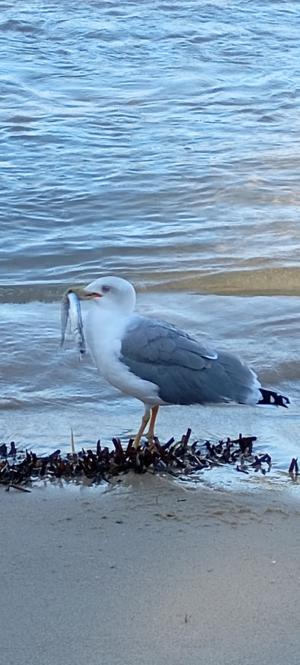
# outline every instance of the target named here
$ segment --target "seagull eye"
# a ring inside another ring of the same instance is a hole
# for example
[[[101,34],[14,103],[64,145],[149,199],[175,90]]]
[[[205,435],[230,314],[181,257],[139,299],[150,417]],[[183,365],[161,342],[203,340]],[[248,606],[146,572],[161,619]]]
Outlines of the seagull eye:
[[[102,286],[102,291],[103,293],[107,293],[111,290],[110,287],[111,286],[105,285]]]

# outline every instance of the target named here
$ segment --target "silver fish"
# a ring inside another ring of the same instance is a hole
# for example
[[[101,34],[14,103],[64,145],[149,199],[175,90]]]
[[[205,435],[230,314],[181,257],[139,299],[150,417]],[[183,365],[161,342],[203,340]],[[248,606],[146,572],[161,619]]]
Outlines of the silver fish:
[[[86,352],[85,337],[84,339],[83,325],[81,311],[80,301],[77,295],[74,291],[69,291],[63,296],[61,310],[61,346],[63,346],[65,339],[65,334],[68,322],[70,319],[70,326],[81,356]]]
[[[66,292],[63,296],[61,304],[61,347],[64,345],[65,337],[66,330],[69,317],[69,300],[68,295]]]

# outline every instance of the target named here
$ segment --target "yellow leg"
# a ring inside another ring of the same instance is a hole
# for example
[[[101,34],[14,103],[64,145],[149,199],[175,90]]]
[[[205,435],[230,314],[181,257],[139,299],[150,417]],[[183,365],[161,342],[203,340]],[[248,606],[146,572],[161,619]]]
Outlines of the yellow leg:
[[[145,411],[144,415],[142,419],[141,425],[134,439],[133,443],[133,447],[138,448],[140,444],[141,438],[144,432],[148,422],[150,418],[150,409],[145,407]]]
[[[155,405],[151,410],[151,416],[148,431],[146,435],[150,443],[152,443],[154,438],[154,429],[157,416],[159,408],[159,405]]]

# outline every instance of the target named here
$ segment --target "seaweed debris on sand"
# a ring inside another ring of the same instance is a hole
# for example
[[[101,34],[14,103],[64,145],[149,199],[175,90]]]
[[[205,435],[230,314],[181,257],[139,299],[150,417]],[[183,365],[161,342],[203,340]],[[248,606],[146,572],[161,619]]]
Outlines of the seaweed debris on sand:
[[[225,465],[231,465],[240,473],[260,472],[264,475],[270,471],[272,462],[269,453],[254,455],[252,446],[257,437],[245,437],[240,434],[237,439],[226,438],[215,443],[208,441],[201,443],[197,441],[190,443],[191,430],[189,428],[178,442],[172,438],[166,443],[162,443],[156,438],[152,444],[146,443],[137,449],[133,445],[133,439],[129,440],[128,445],[124,448],[119,438],[112,438],[113,448],[102,446],[99,439],[95,450],[85,449],[75,453],[73,444],[71,453],[63,455],[59,449],[48,455],[39,455],[31,451],[18,451],[13,441],[8,447],[5,443],[0,444],[0,484],[5,485],[7,490],[12,487],[23,491],[25,485],[41,479],[48,480],[58,479],[73,480],[87,479],[92,483],[108,482],[113,477],[131,470],[137,473],[143,473],[147,471],[168,473],[176,477],[190,476],[196,473]]]

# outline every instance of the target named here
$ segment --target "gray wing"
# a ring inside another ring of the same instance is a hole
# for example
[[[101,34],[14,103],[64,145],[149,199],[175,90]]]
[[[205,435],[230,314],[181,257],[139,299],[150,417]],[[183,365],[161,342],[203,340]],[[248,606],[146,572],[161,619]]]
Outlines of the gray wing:
[[[167,323],[142,317],[137,315],[131,321],[125,332],[122,342],[120,360],[125,363],[132,372],[141,378],[153,382],[158,386],[160,398],[167,403],[182,404],[234,401],[244,403],[254,403],[259,399],[258,384],[254,373],[235,356],[225,353],[220,354],[207,348],[198,341],[179,329]]]

